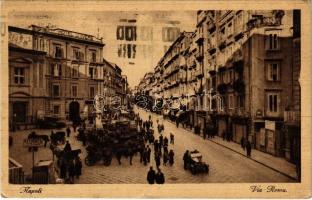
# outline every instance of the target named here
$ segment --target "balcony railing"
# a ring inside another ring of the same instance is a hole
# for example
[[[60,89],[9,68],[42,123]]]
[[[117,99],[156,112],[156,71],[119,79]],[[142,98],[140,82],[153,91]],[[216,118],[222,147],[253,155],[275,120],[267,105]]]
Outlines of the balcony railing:
[[[298,111],[284,111],[284,122],[289,123],[299,123],[300,121],[300,112]]]
[[[204,36],[203,32],[197,32],[195,38],[196,43],[198,43],[203,42],[204,38]]]
[[[199,49],[198,49],[196,53],[196,57],[198,60],[203,58],[204,57],[204,53],[203,50]]]

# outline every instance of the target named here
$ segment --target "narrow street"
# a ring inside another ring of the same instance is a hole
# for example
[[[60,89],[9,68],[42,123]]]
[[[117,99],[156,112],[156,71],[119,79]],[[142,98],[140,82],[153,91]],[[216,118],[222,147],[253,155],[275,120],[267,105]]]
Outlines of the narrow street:
[[[156,128],[157,124],[157,119],[166,126],[163,135],[169,137],[171,131],[175,136],[175,140],[174,145],[169,144],[169,150],[173,148],[175,155],[175,162],[173,166],[168,165],[166,166],[161,165],[161,169],[165,175],[166,183],[232,183],[243,182],[247,183],[258,182],[292,182],[293,180],[245,157],[210,141],[206,140],[191,132],[180,127],[177,129],[175,124],[166,120],[163,120],[162,116],[149,113],[141,109],[136,108],[134,112],[138,113],[143,120],[147,120],[149,115],[151,115],[155,132],[155,139],[159,136],[158,132]],[[111,166],[105,166],[99,163],[94,166],[85,166],[84,161],[86,154],[85,149],[75,136],[78,133],[72,133],[68,139],[71,143],[72,149],[76,149],[80,148],[83,152],[80,156],[83,162],[82,176],[74,181],[77,183],[142,183],[146,183],[146,176],[151,164],[156,170],[154,158],[153,146],[151,146],[152,151],[151,156],[151,163],[145,166],[139,162],[139,154],[134,156],[132,167],[129,163],[129,159],[123,157],[121,166],[114,157]],[[192,175],[190,171],[183,170],[183,155],[186,149],[191,150],[197,149],[203,154],[203,161],[209,164],[210,168],[209,175],[204,174]],[[14,143],[10,150],[10,156],[20,162],[24,167],[26,175],[31,173],[31,153],[27,152],[27,148],[22,148],[22,141],[30,131],[24,131],[9,133],[14,139]],[[40,148],[36,155],[36,161],[50,159],[53,157],[49,148]],[[35,130],[39,134],[49,134],[52,130]]]

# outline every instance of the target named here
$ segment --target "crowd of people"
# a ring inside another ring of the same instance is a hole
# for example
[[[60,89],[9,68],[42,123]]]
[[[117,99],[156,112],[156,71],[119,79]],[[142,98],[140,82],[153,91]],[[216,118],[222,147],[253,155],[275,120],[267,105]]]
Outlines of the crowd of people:
[[[168,146],[174,145],[174,134],[171,132],[169,138],[164,135],[165,128],[163,124],[158,119],[156,120],[158,133],[158,136],[155,136],[153,122],[150,114],[148,120],[144,121],[139,117],[138,113],[136,120],[138,125],[138,129],[143,136],[147,146],[140,151],[140,162],[146,165],[151,163],[151,146],[153,146],[154,152],[154,159],[157,173],[151,165],[150,169],[147,175],[147,179],[148,183],[153,184],[153,183],[162,184],[165,182],[165,177],[160,168],[161,165],[166,166],[168,163],[171,167],[174,163],[174,153],[173,149]]]

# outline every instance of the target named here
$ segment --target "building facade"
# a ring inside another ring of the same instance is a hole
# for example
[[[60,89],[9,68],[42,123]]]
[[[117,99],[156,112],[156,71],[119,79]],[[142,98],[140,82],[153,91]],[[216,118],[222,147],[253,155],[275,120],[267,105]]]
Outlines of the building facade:
[[[173,43],[155,68],[158,79],[159,87],[163,89],[163,98],[171,98],[187,96],[188,123],[193,126],[198,125],[202,129],[208,124],[213,125],[217,131],[216,134],[230,141],[239,143],[243,137],[248,139],[256,149],[277,156],[288,157],[290,138],[284,132],[285,120],[298,114],[298,102],[300,102],[300,89],[298,78],[300,71],[300,55],[300,39],[294,39],[292,34],[293,22],[293,11],[274,10],[268,11],[227,10],[217,11],[197,11],[197,25],[194,33],[183,33]],[[185,52],[181,49],[184,44],[183,38],[190,38]],[[291,112],[287,112],[291,103],[296,104]],[[186,77],[186,84],[181,86],[182,77]],[[159,69],[163,69],[164,73],[159,77]]]
[[[99,39],[93,36],[66,30],[57,28],[41,27],[33,25],[27,29],[15,27],[9,27],[9,41],[10,43],[9,52],[10,86],[9,84],[10,121],[22,124],[35,123],[36,119],[49,116],[64,119],[73,119],[78,116],[85,117],[92,112],[94,96],[98,94],[103,94],[109,90],[107,86],[107,74],[108,68],[103,61],[103,51],[104,43]],[[115,77],[116,71],[115,67],[110,75]],[[116,91],[117,81],[111,83]],[[121,70],[117,73],[121,74]],[[109,92],[113,95],[115,93]]]

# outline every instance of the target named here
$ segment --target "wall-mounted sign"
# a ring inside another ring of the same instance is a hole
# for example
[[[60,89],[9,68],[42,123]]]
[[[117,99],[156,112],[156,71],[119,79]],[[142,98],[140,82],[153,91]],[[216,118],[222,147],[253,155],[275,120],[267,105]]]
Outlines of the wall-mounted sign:
[[[262,110],[258,109],[256,112],[256,118],[262,118],[263,117],[263,113]]]
[[[270,130],[275,131],[275,121],[273,121],[265,120],[265,129],[266,129]]]

